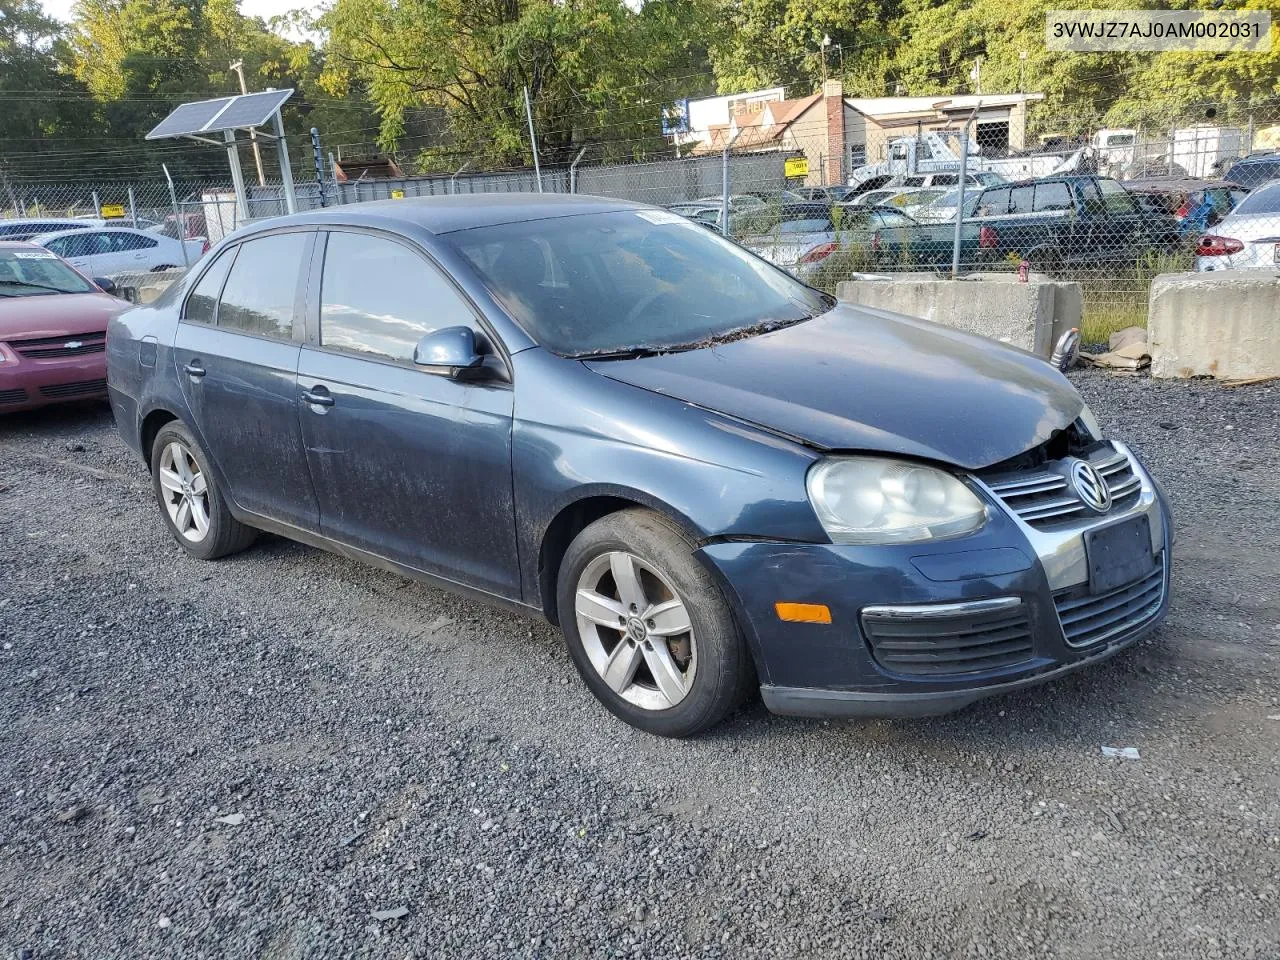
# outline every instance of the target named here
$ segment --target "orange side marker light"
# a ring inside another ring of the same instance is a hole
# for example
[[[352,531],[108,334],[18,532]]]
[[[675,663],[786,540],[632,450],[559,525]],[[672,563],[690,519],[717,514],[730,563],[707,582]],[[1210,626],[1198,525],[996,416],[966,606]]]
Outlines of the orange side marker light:
[[[775,602],[775,611],[781,620],[789,622],[828,624],[832,623],[831,613],[827,605],[787,602]]]

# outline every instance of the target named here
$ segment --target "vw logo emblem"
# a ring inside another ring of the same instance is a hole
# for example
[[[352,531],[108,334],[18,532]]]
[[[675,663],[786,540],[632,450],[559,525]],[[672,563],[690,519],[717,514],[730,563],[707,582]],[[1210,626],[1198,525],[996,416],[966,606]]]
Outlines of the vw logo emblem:
[[[1106,481],[1089,462],[1077,460],[1070,467],[1070,480],[1077,495],[1084,504],[1096,512],[1103,513],[1108,511],[1112,502],[1111,492]]]
[[[631,617],[627,624],[627,633],[632,640],[637,643],[643,642],[646,638],[647,634],[647,630],[645,624],[639,618]]]

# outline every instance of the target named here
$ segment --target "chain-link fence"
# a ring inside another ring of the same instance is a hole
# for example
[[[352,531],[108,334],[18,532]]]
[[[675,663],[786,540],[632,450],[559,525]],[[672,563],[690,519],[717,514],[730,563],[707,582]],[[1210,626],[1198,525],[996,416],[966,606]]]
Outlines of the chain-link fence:
[[[1251,150],[1254,139],[1212,130],[1175,131],[1165,138],[1143,138],[1133,131],[1048,144],[1041,150],[966,149],[962,126],[950,132],[951,154],[917,162],[885,150],[887,160],[855,168],[850,157],[814,151],[807,130],[795,125],[771,149],[698,151],[681,159],[621,164],[577,163],[562,168],[472,172],[406,178],[296,184],[297,209],[372,201],[497,192],[580,193],[660,205],[723,233],[812,283],[830,288],[855,273],[1033,271],[1080,282],[1085,296],[1086,339],[1102,340],[1110,330],[1145,322],[1150,279],[1160,273],[1189,270],[1280,269],[1280,153]],[[131,228],[180,240],[215,243],[247,222],[282,215],[287,208],[282,185],[249,186],[243,208],[228,182],[173,184],[156,180],[135,183],[3,184],[0,188],[0,238],[22,238],[68,227]]]

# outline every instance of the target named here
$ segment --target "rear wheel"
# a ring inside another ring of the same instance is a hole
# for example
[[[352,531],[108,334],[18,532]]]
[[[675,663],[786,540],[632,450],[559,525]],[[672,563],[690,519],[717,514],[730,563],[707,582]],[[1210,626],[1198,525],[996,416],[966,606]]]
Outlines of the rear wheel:
[[[173,536],[189,554],[200,559],[213,559],[243,550],[251,544],[256,536],[255,530],[242,524],[232,516],[208,468],[208,460],[189,430],[178,421],[164,425],[157,433],[152,449],[151,461],[154,490],[165,520]]]
[[[614,715],[647,732],[674,737],[692,736],[714,726],[741,702],[754,677],[750,657],[727,602],[709,574],[692,556],[693,545],[675,526],[651,511],[636,509],[612,514],[584,529],[570,545],[560,569],[558,587],[560,621],[574,662],[590,690]]]

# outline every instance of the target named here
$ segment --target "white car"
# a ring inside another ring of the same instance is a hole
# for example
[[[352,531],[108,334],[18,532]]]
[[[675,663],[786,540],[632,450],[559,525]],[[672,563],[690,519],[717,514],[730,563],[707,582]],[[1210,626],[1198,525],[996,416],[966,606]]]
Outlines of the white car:
[[[922,222],[937,223],[954,221],[959,201],[959,188],[954,188],[927,204],[916,209],[912,216]],[[983,187],[966,187],[964,204],[966,218],[971,217],[975,210]]]
[[[1196,269],[1201,272],[1234,269],[1261,269],[1280,270],[1280,180],[1274,180],[1258,187],[1205,235],[1200,237],[1196,252]]]
[[[205,240],[186,240],[186,252],[177,240],[136,229],[121,227],[63,230],[34,237],[31,241],[52,251],[87,276],[107,276],[124,273],[138,273],[169,269],[182,269],[198,260],[208,245]]]

